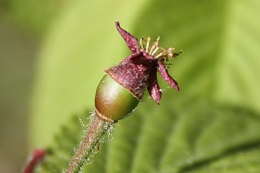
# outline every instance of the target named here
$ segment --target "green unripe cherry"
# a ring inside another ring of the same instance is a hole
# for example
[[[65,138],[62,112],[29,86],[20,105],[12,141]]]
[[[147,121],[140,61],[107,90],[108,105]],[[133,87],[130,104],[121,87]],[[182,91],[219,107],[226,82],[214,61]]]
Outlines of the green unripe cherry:
[[[106,74],[102,79],[99,84],[96,91],[95,102],[95,108],[98,115],[99,116],[104,119],[110,121],[115,122],[128,116],[135,108],[138,104],[139,103],[138,99],[134,97],[131,93],[117,82],[108,75]]]

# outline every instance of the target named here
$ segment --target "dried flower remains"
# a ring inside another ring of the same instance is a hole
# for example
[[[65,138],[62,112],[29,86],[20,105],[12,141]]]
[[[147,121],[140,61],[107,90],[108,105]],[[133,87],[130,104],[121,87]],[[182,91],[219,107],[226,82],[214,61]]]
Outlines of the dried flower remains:
[[[171,58],[176,57],[182,52],[174,53],[175,49],[173,48],[164,49],[159,46],[159,37],[150,45],[150,36],[146,39],[140,38],[140,46],[138,43],[138,39],[120,27],[118,20],[116,23],[116,27],[118,31],[121,35],[125,41],[132,54],[126,58],[119,64],[106,70],[106,73],[113,79],[129,91],[139,100],[141,100],[143,95],[146,88],[154,101],[158,104],[161,98],[161,91],[158,83],[157,76],[157,71],[161,74],[162,78],[173,88],[179,91],[178,83],[170,76],[166,67],[165,62],[170,60]]]

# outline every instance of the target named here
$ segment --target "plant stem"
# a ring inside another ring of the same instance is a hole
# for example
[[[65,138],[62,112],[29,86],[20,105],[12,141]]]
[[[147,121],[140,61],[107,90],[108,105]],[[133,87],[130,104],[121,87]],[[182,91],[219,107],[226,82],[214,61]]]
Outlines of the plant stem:
[[[69,167],[66,172],[67,173],[78,173],[81,168],[86,160],[89,156],[95,147],[96,145],[104,134],[111,126],[114,123],[101,119],[98,115],[97,117],[96,112],[91,122],[90,127],[84,139],[81,143],[72,160],[69,165]]]

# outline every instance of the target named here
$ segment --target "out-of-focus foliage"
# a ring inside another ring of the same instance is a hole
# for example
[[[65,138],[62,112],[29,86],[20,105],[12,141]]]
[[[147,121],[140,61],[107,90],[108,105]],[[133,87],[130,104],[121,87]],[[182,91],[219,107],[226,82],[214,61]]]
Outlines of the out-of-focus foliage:
[[[244,165],[243,169],[255,171],[260,169],[254,163],[260,162],[256,156],[259,152],[260,126],[259,118],[260,78],[260,60],[258,50],[260,43],[260,25],[258,21],[260,1],[254,0],[223,1],[205,0],[141,1],[134,0],[129,2],[117,1],[90,1],[80,0],[75,3],[60,17],[52,28],[41,51],[37,83],[34,91],[31,127],[32,137],[32,146],[44,146],[52,143],[52,136],[60,130],[61,125],[67,122],[72,115],[88,108],[93,108],[93,104],[95,89],[103,74],[103,70],[125,58],[129,53],[124,42],[115,29],[114,21],[119,20],[122,26],[138,37],[145,37],[150,36],[155,39],[160,34],[162,47],[172,46],[184,50],[184,54],[173,60],[169,70],[180,84],[181,91],[177,93],[170,89],[164,90],[161,106],[157,106],[153,103],[143,103],[134,115],[127,119],[119,122],[114,134],[114,139],[108,144],[103,157],[106,161],[104,167],[95,167],[95,163],[91,166],[86,165],[84,169],[97,169],[112,172],[185,172],[196,170],[200,172],[237,172],[239,166]],[[196,97],[196,101],[190,102],[180,100],[188,100],[192,97]],[[205,104],[202,100],[209,101],[213,104]],[[161,83],[164,88],[168,86]]]
[[[29,32],[33,33],[37,35],[40,35],[46,31],[50,25],[54,18],[56,18],[67,6],[72,5],[72,4],[77,1],[63,0],[47,0],[41,1],[28,0],[24,1],[16,0],[2,0],[0,3],[0,13],[8,18],[12,21],[18,26]]]
[[[48,29],[53,22],[68,6],[77,1],[71,1],[63,0],[59,1],[45,0],[39,0],[35,1],[31,0],[22,1],[16,0],[1,0],[0,3],[0,142],[0,172],[16,173],[21,172],[28,155],[28,135],[29,102],[30,102],[33,80],[35,76],[35,66],[38,55],[38,50],[40,49],[41,41],[44,37]]]

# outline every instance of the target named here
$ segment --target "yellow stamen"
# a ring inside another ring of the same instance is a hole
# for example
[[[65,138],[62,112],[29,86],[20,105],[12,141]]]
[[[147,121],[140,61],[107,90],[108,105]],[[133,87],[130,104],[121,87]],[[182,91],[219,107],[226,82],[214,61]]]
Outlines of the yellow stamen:
[[[148,37],[147,40],[146,44],[146,48],[145,52],[149,53],[148,52],[150,40],[150,37]]]
[[[159,48],[159,43],[160,37],[159,37],[153,42],[151,46],[149,46],[151,38],[149,37],[146,38],[148,39],[141,38],[140,41],[140,49],[151,55],[156,59],[163,58],[167,61],[174,57],[177,57],[183,51],[181,51],[178,53],[173,53],[175,50],[175,48],[172,48],[164,49],[160,47]],[[159,50],[160,48],[160,52]]]

